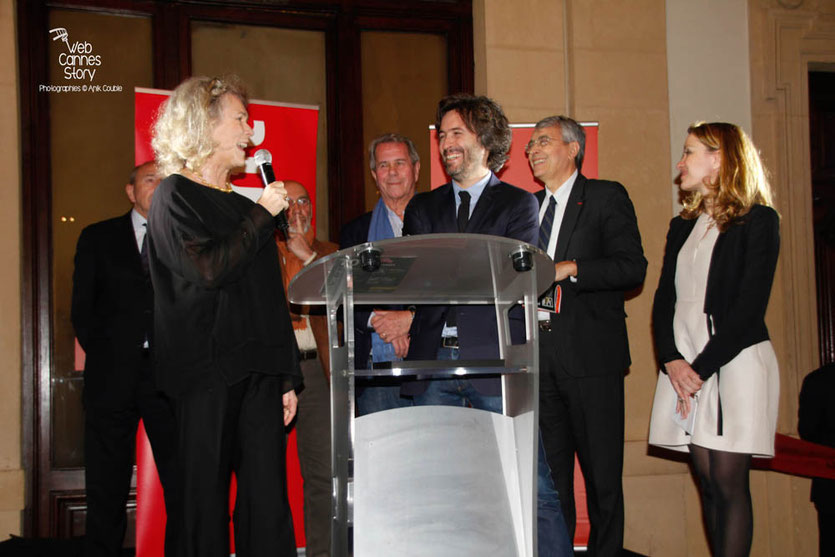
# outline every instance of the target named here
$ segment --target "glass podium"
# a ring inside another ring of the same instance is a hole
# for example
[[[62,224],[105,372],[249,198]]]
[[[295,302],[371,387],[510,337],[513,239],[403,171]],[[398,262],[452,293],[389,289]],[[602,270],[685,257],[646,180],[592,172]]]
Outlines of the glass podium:
[[[290,303],[327,306],[330,345],[333,494],[332,557],[353,556],[536,556],[536,459],[538,444],[538,393],[537,296],[553,283],[554,264],[543,251],[522,242],[501,237],[467,234],[432,234],[365,243],[327,256],[297,274],[289,287]],[[479,304],[494,306],[498,326],[499,360],[401,361],[371,369],[354,359],[354,306],[408,306]],[[427,378],[496,375],[502,380],[503,414],[469,408],[438,406],[417,406],[384,411],[354,418],[355,377],[380,376]],[[525,343],[512,345],[507,312],[521,304],[524,310]]]

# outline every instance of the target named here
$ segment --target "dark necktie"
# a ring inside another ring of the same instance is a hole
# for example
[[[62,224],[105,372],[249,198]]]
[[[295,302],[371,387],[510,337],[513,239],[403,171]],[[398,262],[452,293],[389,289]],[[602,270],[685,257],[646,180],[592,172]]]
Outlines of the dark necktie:
[[[459,233],[465,232],[468,223],[470,211],[470,201],[471,197],[469,193],[465,191],[461,191],[458,193],[460,200],[457,216],[457,224]]]
[[[465,191],[461,191],[458,193],[460,200],[457,216],[457,221],[458,231],[461,233],[465,232],[469,220],[470,204],[471,195]],[[453,327],[457,326],[457,306],[453,306],[448,309],[446,316],[446,323],[448,327]]]
[[[143,226],[146,230],[146,232],[143,237],[142,245],[140,251],[140,257],[143,270],[146,276],[149,274],[149,265],[147,249],[148,242],[147,238],[147,223],[143,223]]]
[[[555,199],[552,195],[540,226],[538,244],[539,248],[547,252],[554,221],[556,205]]]

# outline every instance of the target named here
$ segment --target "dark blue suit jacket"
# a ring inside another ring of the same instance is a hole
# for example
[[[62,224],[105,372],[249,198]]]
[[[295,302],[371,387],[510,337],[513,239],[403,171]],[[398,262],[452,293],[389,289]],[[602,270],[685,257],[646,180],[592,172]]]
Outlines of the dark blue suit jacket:
[[[153,292],[150,279],[143,271],[130,212],[122,216],[93,224],[83,229],[79,238],[75,257],[71,317],[77,338],[86,353],[84,377],[84,404],[120,408],[132,403],[139,377],[143,369],[143,346],[152,329]]]
[[[538,204],[532,194],[499,180],[494,174],[490,179],[473,211],[465,232],[501,236],[535,244],[538,236]],[[405,209],[404,236],[435,233],[458,233],[453,185],[449,183],[429,192],[417,194]],[[460,306],[456,314],[461,360],[499,358],[497,325],[494,306]],[[449,306],[419,306],[412,325],[408,360],[435,360],[441,341],[441,335]],[[521,311],[511,311],[511,338],[514,343],[525,342],[524,323]],[[496,379],[474,379],[473,384],[482,394],[491,395],[500,394],[500,382]],[[403,394],[418,394],[425,389],[425,382],[415,381],[404,385]]]
[[[572,376],[585,376],[623,374],[631,363],[624,312],[624,292],[641,285],[645,277],[647,262],[644,256],[634,208],[625,188],[618,182],[603,180],[590,180],[579,174],[573,186],[560,226],[555,255],[555,262],[574,260],[578,267],[577,282],[566,279],[559,283],[562,289],[561,312],[552,319],[553,334],[545,342],[553,342],[560,373]],[[535,195],[541,203],[545,196],[543,189]]]
[[[798,416],[798,432],[802,439],[826,446],[835,448],[835,363],[831,363],[812,372],[804,379],[799,397]],[[811,498],[819,512],[831,513],[835,508],[835,480],[820,478],[812,478]]]
[[[366,307],[357,306],[354,313],[355,333],[355,362],[357,367],[361,369],[365,368],[370,355],[372,343],[372,330],[367,325],[372,311]],[[367,242],[373,212],[367,212],[343,226],[340,235],[339,250],[346,249]]]

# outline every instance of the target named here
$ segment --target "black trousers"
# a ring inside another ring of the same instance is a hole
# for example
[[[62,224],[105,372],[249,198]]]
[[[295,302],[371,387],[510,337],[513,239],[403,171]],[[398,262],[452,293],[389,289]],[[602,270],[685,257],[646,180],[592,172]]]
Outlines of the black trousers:
[[[182,533],[177,554],[183,557],[229,557],[229,490],[232,471],[237,475],[237,497],[234,512],[235,553],[239,557],[268,556],[277,557],[296,555],[293,525],[286,491],[285,434],[280,377],[252,374],[246,379],[229,387],[218,374],[205,387],[186,393],[175,402],[179,433],[179,447],[178,454],[183,492]]]
[[[326,557],[330,555],[332,517],[332,478],[331,467],[330,390],[323,368],[318,358],[300,362],[304,380],[304,389],[299,393],[298,416],[296,423],[298,456],[303,479],[304,511],[304,525],[306,542],[305,555],[309,557]]]
[[[585,481],[590,524],[589,557],[620,555],[623,544],[624,516],[622,483],[624,428],[624,386],[622,374],[584,377],[569,377],[558,362],[553,347],[547,344],[548,333],[543,331],[540,346],[540,427],[547,457],[572,541],[576,525],[574,490],[574,462],[576,453]]]
[[[139,379],[133,399],[128,401],[100,400],[85,399],[85,472],[87,507],[84,556],[116,556],[121,554],[127,523],[126,507],[132,478],[138,422],[142,418],[151,445],[164,493],[167,517],[177,516],[178,492],[176,468],[176,429],[172,405],[166,397],[156,390],[152,379],[149,359],[146,357],[140,364]],[[166,527],[165,544],[167,554],[172,555],[177,531],[176,525],[169,519]]]
[[[818,508],[819,544],[819,555],[823,557],[835,554],[835,512],[822,511]]]

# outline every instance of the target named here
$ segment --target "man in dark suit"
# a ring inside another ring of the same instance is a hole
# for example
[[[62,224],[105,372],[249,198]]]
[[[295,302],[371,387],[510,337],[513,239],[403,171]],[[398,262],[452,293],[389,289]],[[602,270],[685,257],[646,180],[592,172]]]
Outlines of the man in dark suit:
[[[835,363],[830,363],[808,374],[804,379],[799,397],[798,416],[798,431],[802,439],[830,447],[835,447],[835,393]],[[811,499],[818,513],[819,537],[819,556],[835,555],[835,480],[822,478],[812,478]]]
[[[489,98],[462,95],[447,97],[441,100],[436,118],[436,126],[439,148],[446,171],[453,181],[432,191],[416,195],[406,209],[404,235],[463,232],[496,235],[535,244],[538,227],[536,217],[537,205],[533,195],[500,180],[494,173],[501,169],[508,157],[512,134],[507,120],[499,106]],[[409,359],[435,359],[442,342],[449,350],[441,350],[442,357],[451,354],[465,359],[498,358],[498,337],[494,308],[487,306],[421,307],[412,326]],[[428,403],[428,397],[448,383],[423,381],[410,385],[404,392],[415,396],[416,403]],[[498,379],[476,379],[468,382],[476,388],[474,392],[496,397],[502,393]],[[520,319],[512,319],[511,334],[515,343],[524,341],[524,322]],[[427,386],[430,394],[423,393]]]
[[[548,459],[572,539],[575,527],[573,483],[574,458],[576,452],[585,478],[591,528],[588,551],[590,556],[621,554],[624,527],[622,480],[624,430],[624,373],[630,364],[623,295],[644,281],[647,262],[644,257],[634,208],[624,187],[616,182],[586,179],[580,172],[585,149],[585,134],[581,126],[569,117],[553,116],[538,122],[526,150],[534,176],[547,188],[538,193],[540,229],[537,244],[555,260],[555,289],[540,300],[540,308],[548,304],[550,311],[540,311],[540,425]]]
[[[134,168],[125,190],[134,207],[126,215],[86,226],[79,237],[75,258],[71,318],[78,340],[86,354],[84,374],[86,515],[85,555],[120,555],[127,524],[126,511],[134,460],[135,434],[141,417],[152,447],[160,479],[164,489],[168,517],[175,516],[175,433],[174,416],[169,401],[155,388],[149,352],[151,342],[153,295],[144,246],[147,216],[153,194],[160,180],[155,163],[147,162]],[[166,532],[166,549],[173,548],[174,528],[170,519]]]
[[[371,173],[381,196],[373,210],[344,225],[340,235],[340,250],[367,242],[401,237],[405,208],[414,195],[420,169],[419,156],[411,138],[395,133],[386,133],[372,140],[369,146],[369,157]],[[362,368],[375,364],[402,359],[407,353],[409,345],[409,330],[412,320],[412,312],[403,308],[377,308],[372,311],[367,308],[357,307],[355,311],[355,335],[356,365]],[[400,379],[387,377],[359,378],[357,382],[356,413],[360,416],[383,410],[411,405],[411,399],[400,396]]]
[[[501,107],[489,98],[454,94],[440,101],[436,117],[436,126],[439,148],[446,171],[453,181],[429,192],[417,194],[405,209],[404,235],[439,233],[471,233],[495,235],[535,244],[538,231],[536,200],[531,194],[499,180],[494,173],[499,171],[507,159],[512,133]],[[408,359],[427,360],[493,359],[499,358],[498,333],[494,306],[423,306],[418,308],[410,330],[411,338]],[[415,405],[443,405],[466,406],[499,413],[503,411],[500,378],[490,377],[473,379],[442,379],[405,382],[403,392],[414,397]],[[540,442],[538,477],[538,551],[540,556],[568,556],[574,554]],[[519,312],[511,311],[511,337],[514,343],[525,342],[524,322]]]

